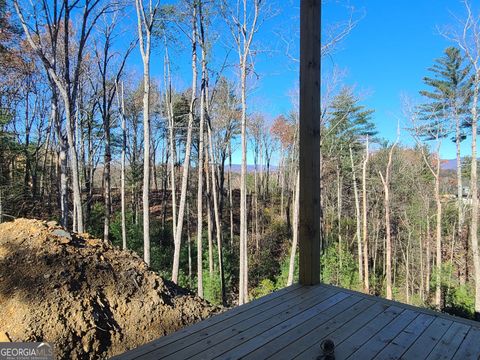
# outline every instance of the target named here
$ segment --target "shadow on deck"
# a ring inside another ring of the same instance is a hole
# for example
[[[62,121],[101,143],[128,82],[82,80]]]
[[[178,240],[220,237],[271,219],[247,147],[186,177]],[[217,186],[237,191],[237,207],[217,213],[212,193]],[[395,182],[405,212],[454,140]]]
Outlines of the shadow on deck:
[[[480,359],[480,323],[395,302],[327,285],[322,284],[315,286],[294,285],[242,306],[237,307],[123,354],[114,358],[119,360],[134,359],[256,359],[324,359],[321,343],[326,339],[333,340],[335,347],[335,359],[454,359]]]

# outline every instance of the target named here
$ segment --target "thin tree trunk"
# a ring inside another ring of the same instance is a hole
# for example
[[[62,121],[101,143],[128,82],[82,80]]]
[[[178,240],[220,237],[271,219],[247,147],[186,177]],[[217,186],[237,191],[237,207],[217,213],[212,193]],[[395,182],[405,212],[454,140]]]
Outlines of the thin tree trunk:
[[[390,196],[389,192],[390,182],[390,175],[393,152],[394,147],[393,145],[389,152],[388,162],[386,170],[385,177],[379,172],[384,188],[384,205],[385,217],[386,239],[385,253],[386,259],[385,258],[386,267],[385,271],[386,277],[386,298],[390,300],[392,299],[392,248],[391,233],[390,210]]]
[[[471,131],[472,135],[471,146],[472,155],[471,160],[471,182],[470,186],[471,190],[471,203],[472,208],[471,213],[471,231],[470,229],[471,240],[472,258],[474,263],[475,281],[475,319],[480,321],[480,258],[478,240],[478,205],[477,170],[477,138],[478,116],[477,112],[478,100],[478,86],[480,83],[480,69],[477,69],[475,74],[473,100],[471,109],[472,121],[472,127]]]
[[[442,262],[441,250],[442,236],[442,206],[440,196],[440,155],[437,150],[437,167],[435,179],[435,187],[436,213],[436,284],[435,301],[435,305],[439,311],[441,308],[441,276],[442,270],[441,266]]]
[[[290,255],[289,270],[287,282],[287,287],[293,284],[294,273],[295,267],[295,262],[296,252],[298,241],[298,230],[299,218],[298,220],[299,212],[299,200],[300,190],[299,171],[297,171],[297,176],[295,188],[294,212],[293,225],[293,237],[291,253]]]
[[[369,157],[369,144],[368,137],[367,135],[365,153],[365,157],[363,162],[362,173],[362,182],[363,218],[363,253],[364,259],[363,263],[364,267],[364,290],[367,294],[370,292],[369,287],[369,268],[368,245],[368,234],[367,211],[368,201],[367,197],[366,184],[367,180],[366,178],[366,174]]]
[[[429,208],[428,206],[427,215],[427,224],[426,245],[426,279],[425,288],[426,298],[428,298],[430,293],[430,289],[431,267],[431,250],[430,245],[431,247],[430,240],[430,221]]]
[[[122,81],[120,92],[121,127],[122,131],[122,142],[121,165],[121,219],[122,241],[122,246],[124,250],[127,249],[126,219],[126,208],[125,189],[126,167],[126,150],[127,142],[126,121],[125,114],[124,91],[124,86]]]
[[[192,243],[190,228],[190,204],[191,203],[187,202],[187,235],[188,255],[188,273],[189,285],[191,286],[192,279],[193,275],[192,268],[192,260],[191,241]],[[204,268],[202,267],[204,266],[200,265],[200,269]],[[202,293],[203,291],[203,282],[202,284]],[[203,293],[202,296],[203,298]]]
[[[456,168],[457,176],[457,196],[458,218],[458,235],[461,236],[463,229],[464,218],[463,209],[463,193],[462,174],[461,151],[460,146],[461,148],[461,137],[460,118],[456,110],[455,114],[456,130],[455,144],[456,142],[456,158],[457,164]]]
[[[360,205],[359,200],[357,181],[352,149],[350,145],[349,150],[352,169],[352,179],[353,183],[355,204],[356,218],[356,225],[357,247],[358,267],[358,271],[359,279],[360,283],[363,283],[363,273],[362,250],[361,225]]]
[[[342,210],[342,181],[340,167],[339,163],[337,163],[336,171],[337,179],[337,225],[338,247],[339,267],[339,271],[343,270],[342,269],[342,246],[343,248],[342,239],[342,228],[341,224]]]
[[[203,157],[204,147],[204,134],[205,112],[204,96],[206,79],[202,67],[202,78],[201,91],[200,112],[199,136],[198,159],[198,175],[197,198],[197,292],[198,296],[203,298],[203,251],[202,247],[203,237],[203,166],[204,161]],[[202,65],[204,60],[204,54],[202,50]]]
[[[206,183],[207,205],[207,223],[208,253],[209,271],[209,275],[212,276],[214,271],[213,250],[213,237],[212,214],[212,205],[211,200],[212,196],[210,176],[210,165],[211,167],[209,156],[209,152],[207,152],[205,157],[207,162],[206,169]]]
[[[229,169],[228,176],[229,198],[229,202],[230,224],[230,245],[232,249],[233,247],[234,228],[233,215],[233,201],[232,180],[231,176],[232,172],[232,151],[231,140],[229,143]]]
[[[149,201],[150,179],[150,65],[151,43],[151,34],[157,7],[152,8],[151,2],[149,7],[148,18],[143,6],[142,0],[136,0],[137,23],[137,27],[139,39],[140,50],[143,63],[143,80],[144,84],[143,95],[143,123],[144,143],[143,172],[143,192],[142,196],[143,208],[143,227],[144,249],[144,261],[150,266],[150,236]]]
[[[170,165],[170,182],[171,186],[172,208],[172,231],[173,237],[175,240],[177,214],[176,197],[175,170],[176,156],[174,144],[175,139],[174,126],[173,106],[172,99],[172,90],[171,81],[170,64],[168,54],[168,50],[166,47],[165,52],[165,75],[168,79],[165,79],[165,85],[168,89],[165,94],[167,110],[169,125],[169,148],[171,160]]]
[[[223,262],[223,256],[222,233],[222,227],[219,209],[219,205],[217,184],[216,177],[217,173],[215,170],[216,166],[212,164],[211,168],[212,188],[215,220],[216,226],[216,231],[217,247],[219,267],[220,283],[222,294],[222,302],[225,307],[226,305],[226,295],[225,280]],[[209,142],[210,158],[214,159],[213,158],[213,149],[211,129],[209,125],[208,130]]]
[[[178,283],[178,279],[180,256],[180,252],[185,205],[187,192],[188,178],[190,163],[191,147],[194,116],[196,96],[197,72],[197,55],[196,51],[197,41],[197,27],[196,23],[197,11],[197,4],[193,4],[192,9],[192,72],[192,92],[190,104],[187,134],[187,138],[183,168],[182,182],[179,207],[178,213],[177,226],[174,243],[174,253],[172,275],[172,280],[174,283]]]

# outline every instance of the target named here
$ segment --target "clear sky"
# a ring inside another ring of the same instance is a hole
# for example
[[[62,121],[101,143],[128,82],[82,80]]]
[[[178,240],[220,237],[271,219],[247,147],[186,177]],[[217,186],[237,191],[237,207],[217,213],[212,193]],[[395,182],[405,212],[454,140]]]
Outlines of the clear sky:
[[[355,0],[350,3],[365,10],[365,16],[342,44],[338,52],[330,59],[324,59],[324,63],[331,62],[347,70],[346,83],[354,84],[368,94],[364,103],[375,110],[375,122],[382,136],[392,141],[396,136],[397,119],[402,116],[402,94],[418,98],[418,91],[425,88],[421,79],[428,74],[427,70],[433,63],[434,59],[440,57],[445,48],[452,44],[439,34],[439,29],[455,23],[452,13],[461,16],[464,12],[463,4],[458,0],[411,0],[367,1]],[[454,143],[446,139],[442,142],[441,157],[450,159],[455,157]],[[468,155],[470,143],[467,138],[462,147],[463,153]],[[409,143],[406,131],[402,129],[402,142]],[[325,13],[327,19],[334,14]]]
[[[374,119],[380,136],[391,141],[395,138],[398,119],[402,116],[402,94],[418,99],[418,91],[424,88],[422,78],[429,74],[427,70],[450,43],[440,35],[438,29],[455,22],[452,14],[461,15],[465,12],[460,0],[329,0],[323,1],[322,28],[348,18],[347,5],[355,7],[360,20],[357,26],[338,47],[333,55],[323,59],[322,72],[327,73],[335,65],[345,71],[344,83],[355,87],[364,97],[363,104],[375,110]],[[298,65],[287,53],[286,43],[290,43],[290,55],[298,59],[299,0],[273,0],[273,4],[279,13],[264,22],[255,40],[257,54],[255,67],[258,78],[250,82],[252,88],[249,99],[249,111],[261,111],[270,120],[289,111],[292,106],[291,94],[298,79]],[[176,46],[171,54],[177,89],[190,87],[191,76],[189,48]],[[225,27],[224,33],[214,44],[211,68],[219,68],[224,61],[227,50],[231,45],[231,40]],[[161,81],[163,69],[163,51],[157,47],[152,55],[152,74]],[[446,159],[455,158],[454,144],[450,140],[444,139],[440,155]],[[235,79],[233,63],[237,60],[233,51],[228,61],[229,66],[225,72],[228,77]],[[129,63],[141,73],[141,67],[137,50]],[[402,130],[401,141],[406,144],[413,144],[406,130]],[[468,138],[462,145],[463,154],[468,154],[470,144]],[[240,154],[237,150],[233,162],[240,163]]]

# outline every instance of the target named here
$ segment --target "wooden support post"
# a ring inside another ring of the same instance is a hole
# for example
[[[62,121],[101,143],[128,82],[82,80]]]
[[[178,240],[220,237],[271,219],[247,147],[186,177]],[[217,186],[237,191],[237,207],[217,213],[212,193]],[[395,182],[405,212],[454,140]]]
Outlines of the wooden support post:
[[[320,221],[321,217],[320,196],[320,71],[321,49],[320,37],[321,7],[321,0],[301,0],[300,21],[300,138],[299,146],[300,150],[299,158],[300,174],[299,242],[299,273],[300,283],[304,285],[311,285],[320,283],[320,254],[321,230]]]

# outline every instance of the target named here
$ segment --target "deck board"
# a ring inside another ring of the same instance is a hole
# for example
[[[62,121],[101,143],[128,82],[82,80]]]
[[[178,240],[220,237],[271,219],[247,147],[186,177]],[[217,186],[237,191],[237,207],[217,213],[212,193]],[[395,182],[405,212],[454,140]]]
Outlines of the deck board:
[[[224,347],[230,344],[234,346],[239,342],[256,335],[260,332],[260,329],[268,329],[280,322],[289,319],[299,312],[300,312],[325,301],[338,301],[336,298],[339,294],[327,289],[317,289],[313,292],[308,292],[302,295],[298,302],[284,302],[263,312],[256,317],[252,317],[238,323],[225,327],[225,331],[200,333],[199,336],[193,336],[189,339],[189,345],[182,348],[185,343],[177,344],[177,350],[171,353],[171,356],[165,356],[164,350],[152,352],[152,359],[159,358],[156,356],[161,356],[165,359],[192,358],[213,358],[215,354],[230,350]]]
[[[117,360],[198,359],[306,359],[316,359],[321,353],[321,342],[327,338],[335,342],[335,359],[480,359],[480,323],[399,303],[324,284],[310,287],[294,285],[249,303],[232,309],[116,357]]]
[[[319,315],[292,329],[271,341],[267,344],[257,349],[243,358],[247,360],[265,359],[279,352],[284,353],[284,348],[293,343],[296,342],[295,346],[291,346],[285,350],[297,349],[297,355],[300,348],[300,340],[305,339],[315,339],[317,332],[324,334],[332,332],[345,323],[345,319],[350,319],[357,313],[373,305],[374,301],[367,299],[359,299],[361,300],[351,306],[347,309],[326,322],[322,322],[323,318]],[[287,356],[294,357],[296,354],[289,353]],[[321,326],[321,331],[316,331],[319,326]],[[281,357],[279,353],[275,358]]]

